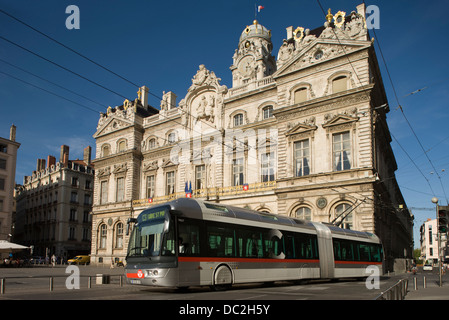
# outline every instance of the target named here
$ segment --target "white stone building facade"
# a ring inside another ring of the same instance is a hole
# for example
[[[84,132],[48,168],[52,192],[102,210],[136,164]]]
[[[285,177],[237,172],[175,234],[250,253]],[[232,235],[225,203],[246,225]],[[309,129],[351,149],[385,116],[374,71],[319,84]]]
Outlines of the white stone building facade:
[[[174,92],[164,92],[159,110],[147,105],[148,88],[142,86],[135,101],[125,100],[122,106],[110,108],[100,117],[96,133],[95,185],[93,210],[92,263],[108,263],[125,259],[127,245],[126,220],[137,215],[149,205],[187,196],[246,207],[251,209],[341,225],[348,228],[376,233],[382,238],[390,270],[396,260],[411,258],[412,246],[412,218],[407,209],[398,209],[404,201],[394,176],[397,167],[390,144],[391,140],[386,120],[388,105],[374,49],[364,22],[365,6],[361,5],[348,16],[343,12],[328,15],[324,27],[313,29],[287,27],[287,38],[274,58],[270,30],[256,21],[244,28],[233,56],[231,68],[233,82],[230,88],[222,84],[214,72],[200,65],[185,96],[177,104]]]

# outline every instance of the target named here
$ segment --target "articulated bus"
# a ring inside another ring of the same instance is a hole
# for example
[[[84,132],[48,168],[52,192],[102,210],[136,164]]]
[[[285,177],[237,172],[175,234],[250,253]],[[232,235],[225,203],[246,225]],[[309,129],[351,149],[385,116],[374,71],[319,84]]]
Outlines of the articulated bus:
[[[365,271],[368,266],[376,265],[382,273],[383,251],[379,238],[374,234],[349,230],[326,224],[301,220],[285,216],[258,212],[232,206],[186,198],[172,201],[146,209],[135,219],[129,219],[129,223],[133,224],[126,261],[125,273],[127,283],[154,286],[184,287],[195,286],[210,286],[214,289],[223,289],[239,283],[285,281],[307,279],[363,278],[368,276]]]

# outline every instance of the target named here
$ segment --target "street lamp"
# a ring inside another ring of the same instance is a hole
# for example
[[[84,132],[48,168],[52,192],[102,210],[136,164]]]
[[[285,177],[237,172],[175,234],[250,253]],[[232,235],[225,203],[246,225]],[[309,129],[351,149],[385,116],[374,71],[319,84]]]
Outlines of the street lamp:
[[[439,273],[439,286],[442,287],[442,259],[440,249],[441,251],[441,247],[440,243],[441,239],[441,234],[439,229],[437,227],[438,241],[438,247]],[[437,224],[438,226],[439,213],[438,198],[436,197],[434,197],[431,199],[432,203],[436,204],[436,214]]]

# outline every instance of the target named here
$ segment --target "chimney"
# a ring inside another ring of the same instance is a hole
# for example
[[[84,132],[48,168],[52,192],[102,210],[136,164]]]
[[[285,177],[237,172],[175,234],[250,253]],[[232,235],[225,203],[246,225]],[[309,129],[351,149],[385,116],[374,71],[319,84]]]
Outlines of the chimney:
[[[56,163],[56,158],[54,156],[48,155],[47,160],[47,168],[49,168],[52,166],[50,165],[55,165]]]
[[[170,92],[167,93],[168,99],[168,109],[171,109],[176,108],[176,98],[177,98],[176,94],[170,91]]]
[[[45,159],[37,159],[37,164],[36,171],[39,172],[43,169],[45,169],[45,161],[46,163]]]
[[[92,150],[90,146],[89,146],[85,148],[84,151],[83,159],[86,164],[89,165],[91,164],[91,154]]]
[[[58,161],[62,162],[64,167],[66,167],[68,166],[69,154],[69,146],[65,145],[62,145],[61,148],[60,156],[60,160]]]
[[[145,86],[142,86],[140,89],[140,94],[141,98],[140,99],[143,106],[145,108],[147,107],[148,103],[149,88]]]
[[[288,27],[286,28],[287,32],[287,40],[288,40],[293,38],[293,26]]]
[[[10,128],[10,139],[8,139],[12,141],[15,142],[16,138],[16,127],[13,123]]]

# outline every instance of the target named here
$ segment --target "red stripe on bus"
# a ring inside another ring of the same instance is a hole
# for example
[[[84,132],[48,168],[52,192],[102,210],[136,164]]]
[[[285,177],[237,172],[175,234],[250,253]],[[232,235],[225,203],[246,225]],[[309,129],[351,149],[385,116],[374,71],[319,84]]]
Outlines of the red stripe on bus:
[[[372,265],[382,265],[382,262],[377,262],[359,261],[335,261],[335,264],[355,264]]]
[[[140,279],[137,274],[138,273],[126,273],[126,277],[129,278],[131,278]]]
[[[263,263],[277,263],[281,262],[294,263],[319,263],[319,259],[278,259],[272,258],[274,259],[251,258],[222,258],[200,257],[178,257],[178,262],[240,262]]]

